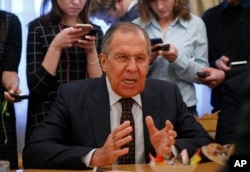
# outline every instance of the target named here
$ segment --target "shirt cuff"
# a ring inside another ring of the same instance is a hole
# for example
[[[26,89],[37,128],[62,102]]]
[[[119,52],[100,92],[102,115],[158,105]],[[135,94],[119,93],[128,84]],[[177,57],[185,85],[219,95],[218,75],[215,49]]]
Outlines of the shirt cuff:
[[[179,152],[175,145],[172,145],[171,147],[172,153],[174,156],[175,157],[179,155]]]
[[[81,158],[82,162],[88,167],[93,167],[91,166],[90,166],[90,162],[93,154],[96,149],[91,150],[89,153],[88,153],[82,156]]]

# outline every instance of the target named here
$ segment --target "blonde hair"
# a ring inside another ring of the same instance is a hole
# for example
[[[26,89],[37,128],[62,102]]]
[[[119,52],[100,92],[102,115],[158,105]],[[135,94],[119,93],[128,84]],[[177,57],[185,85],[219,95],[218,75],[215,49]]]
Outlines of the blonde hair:
[[[191,17],[189,4],[189,0],[175,0],[174,10],[173,13],[175,18],[178,17],[184,20],[190,20]],[[157,14],[155,14],[151,7],[149,3],[150,0],[139,0],[138,2],[139,16],[143,22],[149,22],[151,18],[150,18],[152,13],[157,19]]]

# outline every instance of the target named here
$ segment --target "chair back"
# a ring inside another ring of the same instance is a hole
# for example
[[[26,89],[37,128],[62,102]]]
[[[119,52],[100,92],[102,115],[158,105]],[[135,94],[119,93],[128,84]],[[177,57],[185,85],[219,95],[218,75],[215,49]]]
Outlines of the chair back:
[[[196,116],[195,117],[198,122],[199,122],[212,138],[215,138],[216,130],[217,123],[218,117],[218,115],[219,111],[216,112],[211,114],[205,114],[201,117],[200,118]]]

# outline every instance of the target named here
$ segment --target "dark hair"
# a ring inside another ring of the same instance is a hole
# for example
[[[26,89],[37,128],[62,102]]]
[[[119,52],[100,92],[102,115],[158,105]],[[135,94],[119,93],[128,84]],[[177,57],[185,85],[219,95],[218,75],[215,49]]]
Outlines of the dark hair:
[[[50,27],[50,23],[56,23],[56,24],[60,22],[62,18],[63,14],[63,12],[60,8],[57,2],[57,0],[43,0],[40,11],[40,17],[37,19],[39,20],[46,26]],[[90,0],[87,0],[87,1],[83,9],[80,13],[79,16],[82,21],[82,22],[86,23],[90,23],[88,13],[89,8],[90,4]],[[47,11],[49,7],[50,3],[51,4],[51,8],[49,12],[47,14]]]
[[[102,50],[101,52],[105,54],[109,54],[107,53],[111,50],[108,49],[111,47],[109,47],[115,33],[119,30],[125,32],[132,32],[136,34],[142,32],[147,42],[148,48],[148,54],[151,55],[151,45],[149,37],[147,32],[138,25],[134,23],[128,22],[118,22],[110,27],[106,32],[103,38],[102,45]]]
[[[89,11],[89,13],[92,17],[93,16],[99,11],[111,10],[115,9],[115,7],[116,1],[114,0],[91,0]]]
[[[173,10],[174,17],[179,17],[184,20],[190,20],[191,17],[189,4],[189,0],[175,0],[174,11]],[[143,22],[149,22],[151,18],[150,17],[152,13],[157,19],[157,13],[156,15],[150,6],[149,3],[150,0],[139,0],[138,2],[139,16]]]

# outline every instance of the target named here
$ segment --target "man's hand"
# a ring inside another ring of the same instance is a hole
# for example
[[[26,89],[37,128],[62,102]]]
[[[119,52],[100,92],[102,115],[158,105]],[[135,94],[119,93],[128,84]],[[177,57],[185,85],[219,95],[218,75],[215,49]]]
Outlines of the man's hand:
[[[201,77],[196,76],[196,79],[202,83],[209,86],[211,88],[213,88],[217,86],[223,82],[225,78],[225,72],[222,70],[217,69],[215,68],[209,67],[205,67],[201,69],[201,72],[205,72],[208,73],[208,76],[204,78],[199,78]]]
[[[114,129],[109,135],[106,141],[103,146],[95,151],[92,156],[90,163],[91,166],[95,166],[100,167],[113,164],[119,156],[121,156],[126,154],[129,152],[129,148],[125,147],[126,148],[121,148],[122,146],[126,144],[132,140],[132,136],[128,135],[132,132],[132,128],[130,125],[130,121],[125,121],[125,122]]]
[[[225,71],[230,70],[230,68],[228,64],[230,61],[230,59],[226,56],[222,56],[217,60],[216,60],[215,64],[217,68],[222,70]]]
[[[154,122],[151,116],[147,116],[146,119],[147,129],[148,127],[149,132],[150,140],[157,154],[157,155],[162,154],[167,155],[171,155],[172,153],[171,146],[175,144],[175,139],[177,135],[177,133],[173,130],[173,126],[171,122],[168,120],[166,121],[165,126],[162,130],[159,130],[155,127]]]

